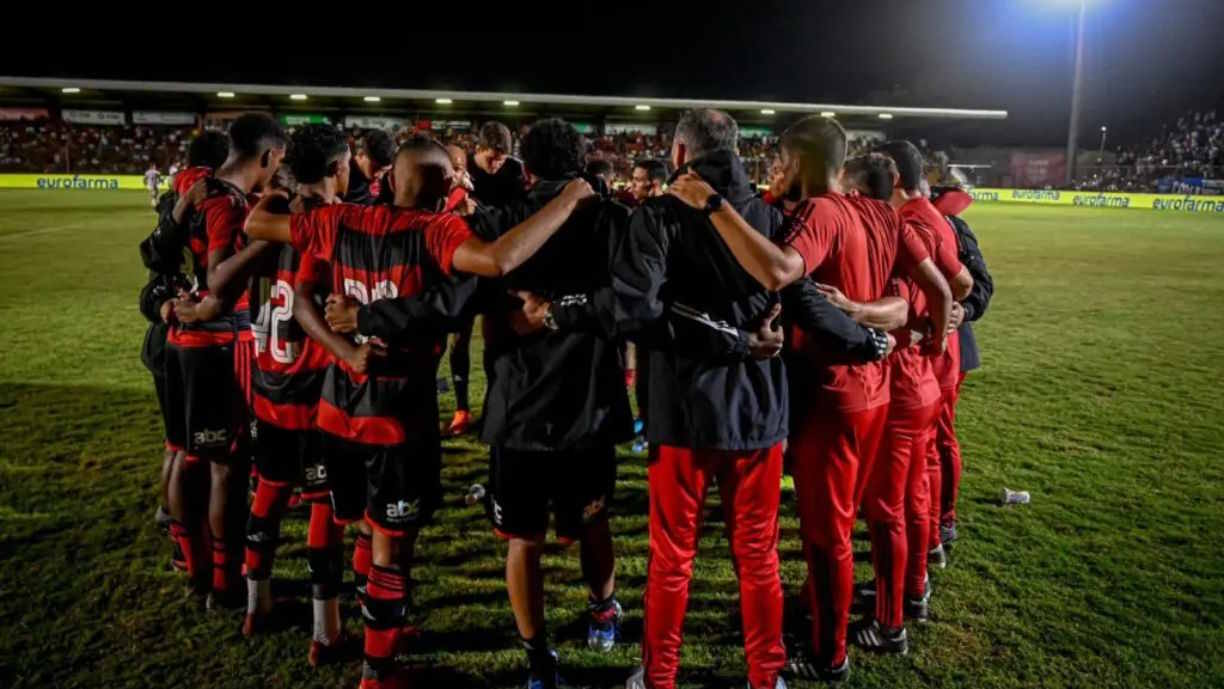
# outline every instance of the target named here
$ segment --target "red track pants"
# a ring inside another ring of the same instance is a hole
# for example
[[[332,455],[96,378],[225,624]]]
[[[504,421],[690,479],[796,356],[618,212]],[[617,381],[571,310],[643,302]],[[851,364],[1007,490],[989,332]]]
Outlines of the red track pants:
[[[650,557],[644,602],[645,612],[642,650],[647,684],[654,689],[674,689],[677,674],[693,559],[697,552],[703,505],[710,480],[716,476],[739,583],[745,653],[752,687],[773,687],[786,659],[782,639],[783,601],[777,547],[782,453],[780,444],[767,449],[751,451],[696,450],[669,446],[653,447],[648,473],[650,502]]]
[[[936,423],[936,433],[929,444],[928,475],[930,490],[930,522],[931,536],[929,545],[933,548],[941,543],[939,528],[942,523],[955,522],[955,505],[958,494],[962,468],[961,452],[955,429],[955,417],[961,383],[965,380],[962,372],[955,388],[942,389],[942,407]]]
[[[883,405],[869,410],[847,413],[820,412],[809,414],[791,441],[793,468],[808,569],[808,599],[811,603],[813,650],[819,660],[833,665],[840,664],[845,657],[847,628],[853,595],[853,556],[851,536],[861,495],[879,447],[889,406]]]
[[[897,629],[903,625],[903,602],[907,590],[916,597],[922,594],[928,536],[929,502],[926,455],[928,445],[941,404],[937,402],[927,406],[909,409],[895,409],[890,407],[879,452],[867,482],[863,505],[870,531],[872,556],[877,588],[875,617],[886,629]],[[907,574],[917,577],[917,588],[908,585],[914,582]]]

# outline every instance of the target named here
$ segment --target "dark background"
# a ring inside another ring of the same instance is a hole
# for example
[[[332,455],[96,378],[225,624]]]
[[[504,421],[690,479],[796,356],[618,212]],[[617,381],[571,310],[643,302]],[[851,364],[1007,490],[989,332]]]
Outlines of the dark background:
[[[481,7],[448,22],[407,21],[410,26],[436,25],[448,28],[428,31],[390,29],[384,39],[370,40],[371,17],[364,17],[350,40],[326,40],[335,27],[302,25],[287,30],[269,59],[254,59],[250,51],[190,41],[170,59],[120,56],[122,45],[91,51],[90,59],[24,51],[6,59],[0,71],[13,76],[49,76],[318,85],[522,91],[1005,109],[1011,114],[1005,122],[923,122],[931,138],[948,143],[1058,145],[1065,141],[1070,102],[1074,21],[1078,0],[909,0],[855,4],[834,2],[701,3],[683,8],[665,5],[567,10],[536,21],[550,31],[487,30],[498,21],[481,21]],[[1088,0],[1081,135],[1091,147],[1101,125],[1109,125],[1111,143],[1143,141],[1186,110],[1224,108],[1224,0]],[[303,47],[372,45],[396,48],[339,57],[294,54]],[[458,33],[449,28],[467,24],[475,28]],[[388,27],[402,27],[405,21],[388,19]]]

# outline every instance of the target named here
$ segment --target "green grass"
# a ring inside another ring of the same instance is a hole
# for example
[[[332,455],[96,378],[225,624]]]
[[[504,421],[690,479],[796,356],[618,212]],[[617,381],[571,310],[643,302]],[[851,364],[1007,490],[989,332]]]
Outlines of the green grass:
[[[1203,687],[1224,685],[1224,319],[1224,220],[1136,211],[979,206],[968,212],[997,280],[996,301],[978,329],[985,366],[967,380],[960,409],[966,469],[962,500],[962,538],[949,569],[935,575],[934,623],[913,631],[913,652],[906,658],[855,657],[851,687]],[[235,616],[205,613],[167,566],[168,544],[152,526],[161,427],[148,375],[137,359],[144,326],[135,304],[143,276],[135,248],[153,220],[143,193],[0,192],[0,537],[0,687],[355,686],[357,662],[315,673],[305,663],[310,616],[304,600],[304,516],[289,519],[275,572],[280,590],[303,601],[287,610],[291,626],[254,641],[242,640]],[[477,510],[463,507],[460,495],[484,474],[484,451],[464,440],[446,454],[447,505],[421,539],[418,602],[427,634],[411,663],[428,668],[428,687],[521,686],[523,668],[501,579],[503,551]],[[647,542],[644,462],[632,457],[622,464],[615,525],[621,599],[627,604],[629,641],[608,657],[586,652],[572,626],[585,600],[573,552],[548,556],[549,618],[571,677],[582,686],[615,687],[637,662]],[[714,500],[693,584],[682,675],[685,686],[743,686],[735,582]],[[787,502],[783,516],[784,579],[792,592],[802,578],[794,504]],[[1001,509],[997,497],[1004,486],[1032,491],[1032,505]],[[358,629],[354,607],[346,602],[349,628]]]

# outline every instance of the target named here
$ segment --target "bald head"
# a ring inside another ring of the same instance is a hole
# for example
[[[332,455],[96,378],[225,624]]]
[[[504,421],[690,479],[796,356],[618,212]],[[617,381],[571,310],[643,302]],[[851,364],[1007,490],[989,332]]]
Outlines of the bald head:
[[[454,171],[449,152],[443,145],[428,137],[421,136],[412,138],[399,147],[394,161],[395,205],[431,210],[442,207],[450,190]]]

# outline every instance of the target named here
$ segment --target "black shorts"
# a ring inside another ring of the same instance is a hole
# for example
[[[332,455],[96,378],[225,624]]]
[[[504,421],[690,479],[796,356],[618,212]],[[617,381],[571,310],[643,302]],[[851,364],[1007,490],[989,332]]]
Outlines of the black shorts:
[[[165,438],[169,438],[169,409],[168,396],[166,390],[166,377],[163,370],[156,373],[152,376],[160,413],[162,417]]]
[[[435,443],[428,446],[406,445],[383,446],[357,443],[323,433],[321,437],[335,520],[341,523],[348,523],[366,517],[373,528],[393,536],[402,536],[410,529],[427,524],[441,502],[442,493],[440,473],[441,465],[440,447]]]
[[[253,458],[261,480],[282,485],[296,485],[300,487],[302,498],[308,500],[327,499],[329,492],[326,467],[323,458],[319,431],[312,430],[287,430],[270,423],[253,420],[250,425]]]
[[[166,348],[164,389],[166,434],[168,447],[185,451],[189,460],[203,458],[223,462],[227,460],[245,413],[235,380],[233,346],[180,347],[168,343]]]
[[[550,513],[555,517],[555,532],[560,541],[578,541],[587,526],[605,516],[612,499],[616,477],[615,447],[609,446],[585,450],[547,451],[525,451],[493,446],[490,455],[490,481],[491,515],[495,530],[503,537],[542,539],[547,532]]]

